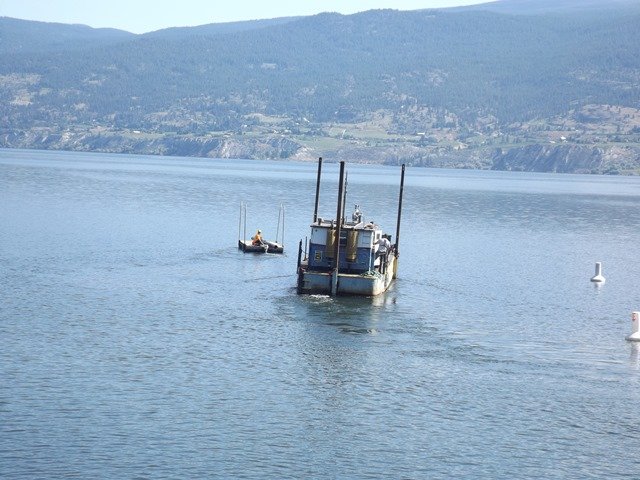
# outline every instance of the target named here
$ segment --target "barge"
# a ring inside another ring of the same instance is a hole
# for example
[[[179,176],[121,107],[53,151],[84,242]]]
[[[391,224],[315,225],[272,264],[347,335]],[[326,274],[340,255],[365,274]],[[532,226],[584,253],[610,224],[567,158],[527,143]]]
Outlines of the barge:
[[[392,243],[392,236],[384,231],[380,226],[372,222],[366,222],[357,204],[349,221],[344,218],[345,189],[344,184],[344,162],[340,162],[340,173],[336,220],[327,220],[317,216],[322,159],[319,159],[314,217],[310,227],[311,231],[307,242],[300,241],[297,266],[297,293],[302,294],[317,294],[374,296],[385,292],[396,278],[399,253],[399,240],[405,166],[402,164],[395,243]]]

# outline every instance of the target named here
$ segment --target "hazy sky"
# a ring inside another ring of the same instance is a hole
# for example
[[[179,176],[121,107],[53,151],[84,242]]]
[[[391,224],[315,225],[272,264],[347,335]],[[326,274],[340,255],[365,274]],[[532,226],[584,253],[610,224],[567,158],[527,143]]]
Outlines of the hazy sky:
[[[76,0],[0,0],[0,16],[5,16],[23,19],[65,23],[78,23],[96,27],[108,27],[117,28],[136,33],[142,33],[172,26],[188,26],[244,20],[311,15],[323,12],[336,12],[348,14],[372,9],[389,8],[400,10],[412,10],[484,3],[491,0],[276,0]]]

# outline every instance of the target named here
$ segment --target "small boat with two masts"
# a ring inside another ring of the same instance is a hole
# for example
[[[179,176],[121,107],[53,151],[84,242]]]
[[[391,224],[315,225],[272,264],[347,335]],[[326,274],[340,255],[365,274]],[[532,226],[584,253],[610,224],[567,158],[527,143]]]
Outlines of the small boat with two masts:
[[[263,239],[262,232],[259,228],[254,235],[249,239],[247,239],[247,230],[246,226],[247,214],[247,205],[243,202],[240,207],[240,217],[238,229],[238,248],[245,253],[273,253],[282,254],[284,251],[284,216],[285,210],[283,205],[280,206],[275,241]],[[280,233],[282,241],[278,241]]]

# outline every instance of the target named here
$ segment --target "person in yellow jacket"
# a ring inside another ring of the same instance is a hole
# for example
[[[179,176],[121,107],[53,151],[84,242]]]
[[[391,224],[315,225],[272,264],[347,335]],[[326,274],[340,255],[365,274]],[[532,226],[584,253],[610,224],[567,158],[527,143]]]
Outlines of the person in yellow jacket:
[[[259,228],[256,233],[252,238],[252,244],[255,245],[263,245],[264,243],[262,238],[261,231]]]

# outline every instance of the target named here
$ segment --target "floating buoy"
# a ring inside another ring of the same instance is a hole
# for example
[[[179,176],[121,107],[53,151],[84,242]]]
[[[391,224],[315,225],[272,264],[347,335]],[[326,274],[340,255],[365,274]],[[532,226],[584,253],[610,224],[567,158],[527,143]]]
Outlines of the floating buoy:
[[[593,282],[605,282],[605,278],[603,277],[601,273],[602,267],[601,262],[596,262],[595,267],[595,276],[591,278],[592,283]]]
[[[631,316],[632,324],[632,333],[625,338],[629,341],[640,341],[640,312],[634,311]]]
[[[640,342],[640,312],[631,312],[631,334],[626,338],[631,342]]]

